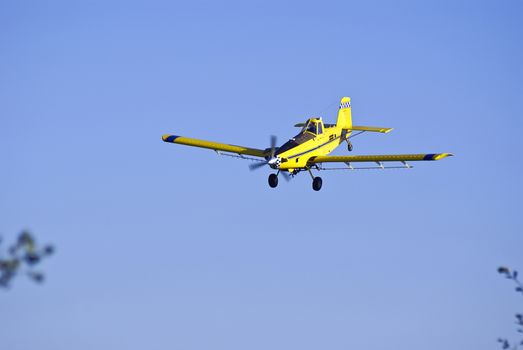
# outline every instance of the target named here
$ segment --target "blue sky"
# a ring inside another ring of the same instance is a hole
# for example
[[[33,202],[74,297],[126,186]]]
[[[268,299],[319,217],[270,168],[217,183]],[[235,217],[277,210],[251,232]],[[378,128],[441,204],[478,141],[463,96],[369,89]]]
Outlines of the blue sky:
[[[523,268],[520,216],[522,124],[519,105],[523,91],[522,2],[514,0],[496,1],[235,2],[107,1],[5,1],[0,4],[0,219],[0,232],[7,241],[27,227],[43,242],[55,243],[58,253],[43,265],[49,279],[40,287],[20,278],[10,291],[0,293],[0,337],[6,349],[80,349],[290,349],[384,349],[493,349],[496,337],[514,335],[513,314],[522,310],[521,298],[494,272],[500,264]],[[363,135],[354,139],[354,154],[453,152],[456,157],[403,170],[322,173],[324,185],[320,193],[312,192],[309,176],[303,174],[272,191],[267,184],[268,169],[250,173],[247,162],[218,156],[210,151],[162,143],[161,134],[170,133],[261,148],[267,147],[271,133],[282,143],[297,132],[293,125],[317,114],[333,122],[340,97],[351,96],[355,124],[395,127],[388,135]]]

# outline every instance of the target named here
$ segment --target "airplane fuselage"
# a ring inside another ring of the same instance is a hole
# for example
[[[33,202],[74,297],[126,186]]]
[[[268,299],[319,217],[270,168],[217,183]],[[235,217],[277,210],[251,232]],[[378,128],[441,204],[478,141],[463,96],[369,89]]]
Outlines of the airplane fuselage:
[[[319,131],[315,133],[303,129],[298,135],[291,139],[276,150],[275,157],[279,157],[279,162],[275,162],[275,168],[291,172],[298,169],[303,169],[307,168],[307,162],[312,157],[323,155],[327,155],[337,148],[341,143],[347,139],[350,133],[334,125],[329,127],[324,127],[321,119],[316,122],[321,124],[321,134]]]

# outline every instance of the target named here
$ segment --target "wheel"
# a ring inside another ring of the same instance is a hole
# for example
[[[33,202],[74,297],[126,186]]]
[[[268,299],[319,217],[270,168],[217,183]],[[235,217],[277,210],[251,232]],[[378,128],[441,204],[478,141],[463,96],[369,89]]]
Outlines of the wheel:
[[[348,142],[348,150],[350,153],[353,149],[353,147],[352,143]]]
[[[273,188],[277,187],[278,183],[278,178],[276,174],[270,174],[268,180],[268,182],[270,187]]]
[[[322,178],[320,177],[315,177],[313,180],[312,186],[315,191],[319,191],[321,189],[322,185]]]

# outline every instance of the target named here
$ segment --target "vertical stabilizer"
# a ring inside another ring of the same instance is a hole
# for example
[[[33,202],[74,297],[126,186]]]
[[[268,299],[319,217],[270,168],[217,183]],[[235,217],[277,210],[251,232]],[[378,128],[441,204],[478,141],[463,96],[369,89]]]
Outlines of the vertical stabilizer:
[[[351,100],[350,97],[343,97],[341,100],[339,108],[337,122],[337,126],[342,128],[343,129],[348,129],[352,128],[351,104]]]

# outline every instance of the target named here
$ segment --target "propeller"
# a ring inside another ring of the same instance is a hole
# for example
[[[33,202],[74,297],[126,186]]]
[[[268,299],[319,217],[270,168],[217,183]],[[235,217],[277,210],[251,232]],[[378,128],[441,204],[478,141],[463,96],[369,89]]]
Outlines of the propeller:
[[[275,135],[271,135],[270,140],[271,148],[270,155],[270,159],[272,159],[274,157],[276,148],[277,139]]]
[[[268,162],[266,161],[260,161],[255,163],[249,164],[250,171],[258,169],[268,164]]]
[[[271,166],[271,168],[276,169],[279,167],[280,158],[275,156],[277,140],[276,136],[271,135],[270,140],[270,151],[265,161],[253,163],[249,165],[250,171],[255,170],[267,165]],[[289,182],[292,176],[286,171],[282,171],[278,170],[278,174],[282,174],[284,179]]]
[[[280,163],[280,158],[275,156],[277,140],[276,136],[272,135],[271,134],[270,141],[270,150],[268,156],[267,156],[265,161],[250,164],[249,167],[251,171],[254,170],[258,169],[266,165],[272,166],[270,167],[276,170],[279,166],[279,161]],[[284,178],[289,181],[290,177],[289,174],[286,173],[288,172],[278,172],[284,174]]]
[[[291,180],[291,174],[290,176],[289,172],[285,171],[280,171],[279,174],[282,174],[284,179],[288,182]]]

